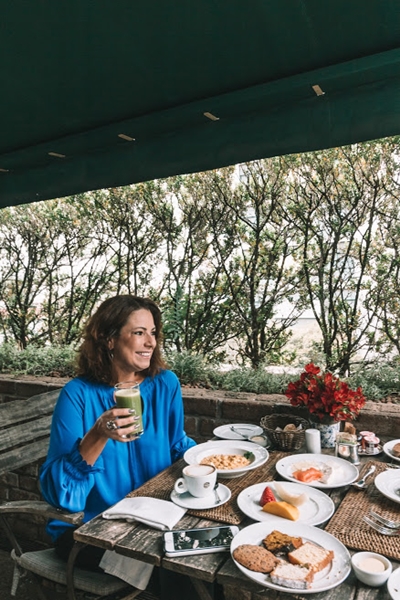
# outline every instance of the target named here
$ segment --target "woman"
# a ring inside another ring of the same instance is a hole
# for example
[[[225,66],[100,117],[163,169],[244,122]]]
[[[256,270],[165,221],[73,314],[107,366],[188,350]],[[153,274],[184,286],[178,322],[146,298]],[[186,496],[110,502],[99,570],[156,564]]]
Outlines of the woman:
[[[183,406],[179,382],[175,374],[167,370],[160,351],[161,327],[161,312],[153,300],[127,295],[121,295],[105,300],[89,320],[79,352],[78,377],[67,383],[61,392],[54,411],[48,456],[41,470],[40,479],[43,496],[52,505],[72,512],[84,510],[84,520],[88,521],[108,508],[181,457],[187,449],[196,444],[184,431]],[[139,382],[143,406],[143,419],[144,433],[138,438],[132,437],[137,427],[136,417],[126,408],[117,408],[113,396],[113,385],[126,381]],[[73,543],[72,529],[64,523],[54,520],[49,522],[47,529],[60,555],[66,558]]]

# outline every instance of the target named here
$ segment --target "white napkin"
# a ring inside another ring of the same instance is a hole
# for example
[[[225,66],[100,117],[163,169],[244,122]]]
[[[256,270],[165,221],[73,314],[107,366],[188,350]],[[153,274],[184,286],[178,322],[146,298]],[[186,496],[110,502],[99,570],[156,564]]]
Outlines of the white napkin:
[[[102,516],[107,519],[124,519],[128,521],[138,521],[156,529],[165,530],[172,529],[175,525],[184,515],[187,509],[177,506],[173,502],[149,497],[134,497],[132,498],[126,498],[122,500],[109,509],[103,512]]]
[[[113,551],[106,550],[99,564],[100,567],[107,573],[117,577],[128,583],[139,590],[145,590],[147,586],[154,568],[155,566],[135,559],[120,555]]]

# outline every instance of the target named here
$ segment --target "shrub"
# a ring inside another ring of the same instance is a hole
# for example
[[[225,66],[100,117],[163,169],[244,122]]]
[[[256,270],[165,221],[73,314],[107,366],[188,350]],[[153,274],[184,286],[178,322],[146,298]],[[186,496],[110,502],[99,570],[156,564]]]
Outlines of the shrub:
[[[368,400],[379,400],[393,394],[400,394],[400,365],[396,362],[392,363],[378,363],[371,365],[359,367],[348,380],[349,385],[354,386],[361,386],[364,394]]]
[[[181,353],[175,352],[170,352],[166,358],[168,364],[178,377],[182,385],[192,385],[206,387],[210,386],[210,368],[207,364],[203,356],[191,353],[186,351]]]
[[[71,346],[54,346],[38,347],[30,344],[26,349],[20,350],[12,344],[0,344],[0,373],[6,373],[23,374],[27,375],[42,376],[71,377],[74,375],[74,367],[76,354],[75,349]]]
[[[290,372],[277,373],[270,371],[264,366],[257,369],[235,368],[225,370],[207,362],[204,356],[187,352],[173,352],[166,356],[168,365],[176,374],[183,385],[235,392],[248,392],[258,394],[284,394],[289,382],[297,377]],[[0,345],[0,373],[6,374],[10,373],[40,376],[73,377],[75,372],[76,349],[72,346],[53,346],[39,347],[31,345],[22,351],[12,344],[4,343]],[[360,366],[354,374],[346,380],[349,386],[353,388],[361,387],[367,400],[380,400],[390,395],[400,395],[400,364],[394,362]]]
[[[293,376],[286,373],[273,373],[267,372],[264,368],[256,369],[234,369],[223,373],[219,373],[215,379],[216,387],[229,391],[233,391],[250,392],[258,394],[283,394],[286,389],[287,385]]]

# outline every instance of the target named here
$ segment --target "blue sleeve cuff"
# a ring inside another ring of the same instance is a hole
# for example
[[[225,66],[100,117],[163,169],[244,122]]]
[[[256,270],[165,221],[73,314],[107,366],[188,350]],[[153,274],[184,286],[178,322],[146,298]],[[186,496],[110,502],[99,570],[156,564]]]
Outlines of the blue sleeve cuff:
[[[172,463],[179,459],[183,457],[184,453],[191,447],[196,445],[196,442],[188,436],[186,436],[180,440],[171,448],[171,455]]]
[[[65,464],[65,471],[74,479],[86,478],[88,474],[91,474],[104,471],[104,465],[102,456],[100,455],[93,466],[88,464],[82,457],[79,450],[81,439],[79,437],[71,451]]]

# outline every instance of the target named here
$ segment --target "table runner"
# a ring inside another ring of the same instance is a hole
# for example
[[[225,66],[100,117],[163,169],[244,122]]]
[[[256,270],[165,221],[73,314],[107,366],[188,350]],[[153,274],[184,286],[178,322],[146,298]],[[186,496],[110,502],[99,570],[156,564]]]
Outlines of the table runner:
[[[247,517],[240,510],[237,504],[237,497],[242,490],[252,485],[265,481],[272,481],[276,475],[275,463],[288,454],[284,452],[271,452],[267,461],[264,465],[250,471],[240,477],[228,479],[219,479],[219,482],[228,487],[231,491],[231,497],[229,501],[222,505],[211,509],[201,510],[188,509],[188,514],[202,518],[237,525],[241,523]],[[182,458],[170,467],[159,474],[144,484],[138,489],[130,493],[127,497],[145,496],[158,498],[166,500],[170,500],[170,496],[177,478],[181,476],[182,470],[186,463]]]
[[[400,504],[393,501],[382,495],[373,484],[374,477],[387,469],[384,463],[371,460],[361,469],[361,475],[374,464],[377,470],[368,480],[368,487],[364,492],[351,488],[324,530],[333,535],[349,548],[366,551],[371,551],[383,554],[389,558],[400,560],[400,535],[388,536],[379,533],[367,525],[362,519],[371,509],[388,518],[396,520],[400,520]]]

